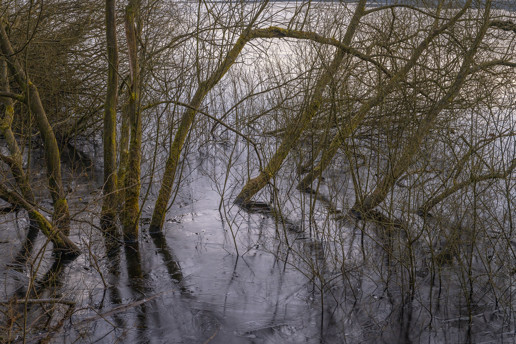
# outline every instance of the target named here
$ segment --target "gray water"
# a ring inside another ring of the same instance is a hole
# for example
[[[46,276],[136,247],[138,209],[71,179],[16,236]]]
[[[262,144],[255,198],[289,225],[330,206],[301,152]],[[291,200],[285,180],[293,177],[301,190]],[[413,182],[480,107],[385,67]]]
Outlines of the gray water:
[[[227,212],[239,220],[229,225],[219,209],[220,199],[205,171],[194,166],[182,182],[182,187],[174,205],[168,214],[163,238],[153,237],[146,232],[149,207],[145,208],[142,217],[142,239],[137,250],[119,248],[118,252],[106,255],[95,212],[100,195],[94,172],[78,180],[73,194],[69,197],[72,212],[78,212],[71,239],[80,245],[83,253],[77,260],[60,265],[56,280],[38,290],[40,297],[62,299],[76,304],[72,315],[52,338],[52,343],[204,343],[318,343],[324,338],[332,342],[339,342],[340,330],[329,323],[331,315],[324,317],[319,298],[320,293],[312,279],[297,268],[295,260],[288,256],[288,249],[277,240],[277,226],[273,218],[261,213],[250,214],[234,207]],[[14,293],[23,299],[31,276],[42,282],[52,262],[50,247],[44,249],[45,238],[40,235],[33,251],[42,253],[20,266],[13,263],[23,241],[25,220],[20,212],[17,222],[19,227],[18,233],[12,227],[13,214],[4,222],[2,232],[11,234],[0,245],[6,250],[1,261],[3,285],[2,298],[7,299]],[[31,330],[31,321],[37,324],[38,306],[29,305],[26,339],[28,343],[36,342],[48,334]],[[61,307],[52,316],[52,323],[58,321],[66,307]],[[23,330],[17,329],[16,343],[22,340]]]
[[[427,270],[424,253],[417,253],[415,292],[412,300],[408,295],[408,277],[404,261],[389,261],[397,257],[387,255],[373,229],[339,216],[329,216],[328,203],[343,204],[341,200],[319,198],[311,220],[317,227],[306,226],[303,209],[311,195],[300,193],[282,204],[282,220],[267,211],[247,212],[231,204],[232,195],[239,187],[237,171],[225,180],[224,152],[229,149],[217,143],[211,143],[186,158],[180,189],[167,217],[163,236],[151,235],[146,231],[152,209],[147,203],[142,208],[141,239],[137,249],[120,245],[119,249],[106,253],[97,218],[100,196],[98,170],[75,172],[73,190],[69,198],[74,221],[71,239],[80,245],[83,254],[70,263],[56,264],[43,236],[39,235],[30,260],[16,262],[26,231],[27,224],[22,213],[6,215],[2,224],[1,263],[3,300],[35,298],[27,289],[36,290],[40,299],[72,301],[76,304],[68,315],[66,305],[47,304],[48,317],[40,305],[28,303],[26,328],[12,326],[12,338],[20,342],[35,343],[48,336],[51,343],[361,343],[458,343],[467,341],[468,336],[478,342],[515,342],[512,313],[512,280],[500,281],[500,288],[509,287],[505,292],[490,291],[489,286],[502,270],[484,283],[480,272],[476,281],[473,326],[468,332],[468,307],[462,295],[460,266],[445,266],[437,275]],[[336,169],[329,169],[327,176],[338,180],[339,196],[352,199],[348,178]],[[320,192],[329,194],[333,187],[328,180]],[[277,185],[280,191],[293,182],[286,179]],[[237,158],[233,166],[236,171],[245,166]],[[16,308],[23,315],[24,306]]]

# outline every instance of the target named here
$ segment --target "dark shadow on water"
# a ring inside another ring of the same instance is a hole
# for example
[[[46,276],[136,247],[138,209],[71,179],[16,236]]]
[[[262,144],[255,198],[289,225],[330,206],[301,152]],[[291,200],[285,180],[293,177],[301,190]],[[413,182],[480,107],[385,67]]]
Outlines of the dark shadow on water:
[[[37,330],[41,333],[48,331],[49,337],[53,330],[61,327],[63,321],[72,315],[69,312],[73,311],[73,306],[68,308],[68,312],[61,314],[59,310],[61,302],[54,302],[54,300],[62,300],[67,301],[65,296],[62,295],[64,283],[63,281],[65,268],[74,260],[64,254],[54,253],[52,256],[54,260],[52,265],[42,278],[34,283],[32,287],[28,286],[31,289],[24,288],[18,289],[14,296],[13,301],[20,300],[22,301],[16,309],[19,319],[26,319],[26,323],[30,325],[31,330]],[[60,325],[55,325],[54,329],[48,326],[57,319],[62,319]]]
[[[107,261],[107,269],[109,274],[107,282],[108,286],[109,301],[112,306],[117,306],[122,304],[122,297],[119,289],[121,268],[120,264],[121,258],[121,248],[120,239],[116,232],[110,234],[104,233],[104,238]],[[115,326],[114,331],[120,331],[126,328],[126,323],[123,317],[120,314],[116,313],[112,316]],[[104,297],[101,303],[101,310],[103,307]],[[123,340],[123,334],[118,338]]]
[[[71,263],[75,259],[70,259],[63,254],[57,253],[53,253],[54,262],[50,268],[44,276],[36,285],[37,295],[43,294],[44,290],[51,289],[55,292],[61,287],[63,286],[63,280],[64,275],[63,273],[66,266]]]
[[[171,324],[164,322],[169,320],[170,312],[180,314],[189,320],[192,316],[189,309],[183,309],[184,306],[175,304],[170,307],[164,307],[162,295],[179,291],[182,296],[190,299],[191,293],[183,285],[183,274],[173,252],[168,245],[165,236],[161,233],[154,233],[150,236],[157,251],[151,250],[145,243],[129,242],[123,242],[115,232],[109,235],[105,235],[106,264],[109,275],[105,278],[107,287],[99,307],[100,314],[106,314],[110,320],[101,322],[107,327],[108,335],[104,330],[95,334],[100,341],[110,338],[121,342],[142,343],[147,343],[164,340],[169,331],[173,332],[182,322]],[[163,279],[154,280],[152,271],[147,271],[149,264],[157,258],[162,261],[167,272]],[[166,289],[172,283],[176,288]]]
[[[167,243],[166,238],[162,232],[155,232],[150,234],[157,251],[162,258],[167,269],[169,275],[172,280],[176,283],[182,284],[183,279],[183,275],[180,267],[172,251],[169,247]],[[181,290],[186,291],[182,285]]]
[[[152,232],[150,235],[157,252],[166,268],[170,280],[177,286],[181,296],[180,299],[187,302],[180,305],[171,305],[172,312],[181,317],[176,324],[167,324],[163,323],[164,318],[155,310],[159,310],[161,306],[155,304],[151,307],[149,302],[149,312],[152,317],[152,323],[149,327],[149,332],[152,331],[151,339],[156,339],[163,340],[163,335],[170,335],[176,331],[174,335],[184,336],[182,325],[191,329],[193,336],[184,338],[185,342],[195,342],[204,343],[213,340],[217,342],[216,338],[221,327],[221,323],[219,318],[216,313],[208,309],[194,307],[190,308],[192,300],[195,303],[195,296],[185,282],[183,272],[171,247],[168,245],[166,236],[161,232]],[[165,279],[158,283],[164,286],[169,285]],[[165,332],[159,333],[162,328],[166,328]],[[168,312],[162,308],[161,311]]]
[[[12,264],[13,269],[20,272],[23,271],[24,267],[29,259],[32,253],[33,247],[38,235],[39,229],[37,225],[34,221],[30,220],[27,233],[24,241],[14,260]]]
[[[231,276],[231,277],[226,288],[223,306],[223,315],[226,316],[226,312],[228,307],[227,302],[228,304],[228,296],[232,285],[235,279],[238,275],[237,274],[237,269],[239,261],[240,256],[236,256],[235,262]]]
[[[129,280],[128,285],[131,291],[134,300],[140,300],[149,296],[150,292],[146,286],[146,277],[143,272],[141,255],[139,245],[137,242],[126,242],[124,246],[127,268],[127,272]],[[137,337],[141,343],[145,343],[149,342],[147,327],[148,308],[146,303],[143,303],[137,307],[136,323],[134,327],[137,329]]]
[[[30,299],[45,298],[43,297],[50,298],[59,297],[60,290],[63,285],[63,280],[65,267],[74,261],[76,257],[70,257],[65,254],[57,252],[52,252],[53,263],[49,269],[42,278],[33,283],[31,289],[23,288],[18,289],[15,294],[14,297],[18,299],[26,298]],[[16,257],[26,261],[29,257],[21,254],[22,252],[25,254],[30,252],[24,252],[28,247],[21,248],[20,254]],[[32,241],[28,241],[31,242],[30,246],[32,245]],[[31,247],[28,248],[30,251]]]

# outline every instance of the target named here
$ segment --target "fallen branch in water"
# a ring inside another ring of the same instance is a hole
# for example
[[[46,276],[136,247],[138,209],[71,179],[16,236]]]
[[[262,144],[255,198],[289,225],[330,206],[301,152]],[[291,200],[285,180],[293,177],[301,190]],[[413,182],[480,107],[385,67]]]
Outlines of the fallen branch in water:
[[[118,313],[124,312],[130,309],[153,300],[165,294],[176,291],[178,289],[170,289],[153,295],[149,297],[127,304],[116,307],[107,312],[103,313],[84,319],[76,324],[79,326],[94,321],[108,317]]]
[[[48,344],[51,340],[63,326],[66,319],[70,319],[74,310],[75,310],[76,302],[67,300],[50,298],[46,298],[44,299],[24,299],[5,301],[0,301],[0,305],[25,304],[37,304],[41,305],[48,304],[61,304],[67,307],[66,311],[62,317],[58,320],[56,324],[39,335],[30,339],[31,342],[38,340],[38,343],[43,344]]]
[[[18,299],[20,300],[4,301],[0,301],[0,305],[6,305],[14,303],[19,304],[61,304],[73,307],[77,304],[73,301],[71,301],[59,299]]]

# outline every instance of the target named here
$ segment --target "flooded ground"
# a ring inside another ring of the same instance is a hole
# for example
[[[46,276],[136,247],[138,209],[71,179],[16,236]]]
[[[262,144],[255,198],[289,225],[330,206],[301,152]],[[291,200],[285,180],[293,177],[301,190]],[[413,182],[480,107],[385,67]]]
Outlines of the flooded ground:
[[[405,8],[366,17],[351,46],[398,70],[407,61],[417,61],[413,80],[420,80],[432,97],[407,96],[409,92],[420,93],[420,88],[400,81],[389,96],[382,90],[392,84],[366,60],[354,54],[320,91],[325,104],[315,112],[279,170],[245,210],[232,203],[244,184],[259,173],[278,150],[282,137],[305,110],[318,86],[317,76],[330,62],[333,50],[308,41],[260,40],[246,46],[235,64],[205,98],[183,149],[172,202],[162,233],[149,233],[148,228],[175,129],[183,110],[169,105],[166,98],[188,103],[199,82],[220,64],[212,52],[220,49],[220,59],[233,43],[234,31],[250,18],[259,2],[183,2],[169,21],[178,27],[174,34],[186,33],[197,27],[194,40],[181,43],[171,56],[156,59],[156,66],[164,66],[144,91],[146,104],[158,102],[159,106],[146,108],[143,127],[140,234],[138,244],[106,239],[99,223],[103,181],[100,132],[74,144],[86,154],[62,153],[64,182],[72,216],[71,240],[80,247],[82,254],[72,261],[52,254],[52,245],[28,223],[26,212],[6,209],[0,214],[0,343],[17,343],[516,343],[516,216],[514,100],[511,75],[491,67],[487,56],[502,56],[510,62],[513,40],[498,32],[489,37],[472,67],[473,73],[455,107],[436,109],[456,67],[476,29],[475,9],[461,23],[419,59],[410,53],[419,36],[430,42],[433,13]],[[355,7],[341,2],[277,2],[265,11],[256,28],[277,25],[323,33],[328,37],[342,37]],[[37,142],[24,150],[25,165],[41,211],[50,219],[52,210],[42,150]],[[342,143],[331,164],[312,184],[296,189],[302,178],[322,161],[321,155],[366,103],[373,107],[357,130]],[[398,160],[402,167],[378,205],[367,215],[351,207],[388,181]],[[419,142],[420,115],[435,112],[433,128]],[[450,51],[438,69],[424,61],[441,61],[443,46]],[[496,1],[502,19],[510,1]],[[417,154],[409,149],[411,143],[419,145]],[[424,205],[433,199],[438,201],[428,210]],[[13,188],[7,172],[3,183]],[[494,25],[508,32],[504,21]],[[199,41],[211,48],[199,51]]]
[[[479,233],[473,257],[467,267],[464,256],[470,251],[467,240],[447,257],[431,245],[444,237],[431,222],[424,225],[416,214],[410,217],[412,227],[385,235],[377,226],[353,219],[345,214],[354,198],[352,183],[343,162],[328,170],[319,188],[320,195],[291,190],[295,176],[285,174],[276,179],[258,198],[269,203],[267,207],[244,210],[232,204],[234,193],[245,179],[248,162],[238,142],[233,147],[219,143],[209,143],[189,153],[183,165],[181,186],[168,213],[163,234],[149,234],[147,229],[152,211],[148,201],[142,208],[140,244],[136,246],[119,244],[107,251],[98,222],[100,192],[99,171],[73,169],[69,197],[74,223],[71,239],[81,246],[82,255],[71,262],[56,260],[43,236],[39,235],[29,259],[23,259],[23,247],[28,225],[22,212],[3,215],[1,247],[2,309],[6,331],[2,340],[20,343],[400,343],[456,343],[463,342],[510,343],[515,342],[513,268],[507,233]],[[51,206],[43,194],[38,196],[44,206]],[[407,236],[419,233],[418,239],[408,243]],[[151,188],[147,197],[152,198],[155,191]]]
[[[53,266],[51,252],[45,248],[44,237],[40,235],[33,251],[37,254],[27,262],[14,263],[25,234],[26,224],[21,213],[17,222],[20,228],[17,233],[10,228],[12,218],[5,219],[3,233],[12,233],[0,244],[6,253],[2,257],[2,299],[8,300],[14,293],[20,300],[40,298],[66,301],[74,304],[73,313],[54,334],[31,330],[41,321],[47,321],[38,304],[29,303],[26,310],[30,315],[26,324],[26,343],[34,343],[48,336],[52,343],[271,343],[316,343],[321,341],[340,342],[342,335],[340,328],[331,323],[331,314],[321,308],[320,292],[313,278],[298,268],[293,254],[289,257],[287,247],[278,240],[278,227],[273,217],[260,213],[248,213],[234,206],[224,214],[220,209],[220,195],[202,167],[191,170],[183,183],[183,188],[168,214],[164,236],[146,233],[147,213],[142,215],[142,239],[138,249],[130,248],[115,250],[108,255],[93,212],[99,192],[91,174],[81,179],[70,199],[77,216],[72,240],[81,244],[83,254],[74,261]],[[68,309],[67,304],[49,304],[55,308],[48,321],[55,325]],[[14,342],[23,342],[23,328],[12,328]],[[30,277],[36,277],[36,286],[29,285]],[[288,233],[292,241],[302,234]],[[38,291],[26,293],[32,287]],[[51,279],[49,269],[55,274]]]

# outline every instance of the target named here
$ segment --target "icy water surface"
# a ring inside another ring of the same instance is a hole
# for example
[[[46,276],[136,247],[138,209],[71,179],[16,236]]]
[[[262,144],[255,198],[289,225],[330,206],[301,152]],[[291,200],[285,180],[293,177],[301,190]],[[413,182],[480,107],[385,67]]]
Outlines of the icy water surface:
[[[37,343],[46,339],[51,343],[428,343],[461,343],[465,342],[514,343],[514,337],[513,300],[512,277],[504,272],[504,266],[496,264],[500,293],[488,294],[494,285],[479,267],[472,291],[474,303],[467,304],[464,297],[463,269],[448,262],[433,273],[426,261],[424,242],[418,241],[412,246],[414,263],[409,270],[403,233],[393,243],[396,252],[387,255],[382,237],[374,226],[366,227],[341,216],[348,207],[346,199],[354,199],[348,177],[330,169],[322,189],[337,188],[340,199],[331,200],[319,195],[313,204],[309,193],[291,193],[277,213],[266,210],[246,212],[231,203],[245,169],[244,158],[234,158],[233,174],[227,176],[222,149],[210,147],[212,153],[201,150],[187,159],[182,176],[181,187],[167,216],[164,233],[151,235],[147,230],[152,210],[150,201],[143,205],[140,245],[126,247],[121,243],[111,250],[106,250],[97,217],[101,196],[96,171],[90,171],[74,178],[69,200],[74,218],[71,239],[79,244],[83,253],[72,262],[57,264],[43,236],[39,234],[30,259],[20,259],[27,226],[24,213],[3,215],[4,222],[0,223],[1,243],[0,271],[2,279],[1,300],[11,300],[10,304],[2,303],[3,320],[12,314],[27,315],[25,323],[18,319],[17,325],[5,326],[11,332],[0,335],[17,343]],[[280,199],[291,182],[284,175],[272,189]],[[315,204],[309,217],[312,225],[307,227],[306,209]],[[51,207],[44,195],[38,195],[44,207]],[[266,200],[270,191],[265,190],[257,199]],[[335,172],[336,183],[332,186],[329,178]]]
[[[84,253],[74,261],[57,268],[57,278],[39,289],[40,296],[76,302],[73,314],[50,340],[54,343],[316,343],[323,337],[331,340],[336,331],[327,329],[327,322],[322,316],[318,292],[311,279],[296,269],[283,248],[275,242],[276,227],[272,218],[261,213],[249,214],[235,207],[227,212],[240,219],[238,223],[222,221],[219,209],[220,195],[212,189],[211,181],[199,171],[193,171],[185,180],[183,188],[168,216],[164,236],[152,236],[146,232],[147,214],[143,214],[141,242],[138,249],[127,248],[114,251],[107,255],[98,229],[89,224],[97,222],[85,213],[80,216],[78,235],[72,235],[73,240],[81,244]],[[44,259],[37,258],[14,270],[12,263],[22,237],[21,229],[18,237],[8,238],[4,243],[16,243],[11,252],[2,259],[5,285],[3,289],[5,298],[16,291],[22,299],[27,289],[29,271],[41,263],[35,274],[40,282],[46,279],[44,275],[52,261],[49,251],[42,248],[44,238],[40,235],[35,249]],[[72,202],[76,211],[99,196],[94,186],[88,184]],[[35,315],[27,326],[27,342],[36,342],[49,334],[29,331],[31,321],[38,322]],[[28,311],[37,313],[36,306],[30,306]],[[23,334],[21,330],[16,340],[21,340]],[[240,254],[236,254],[235,243]]]

